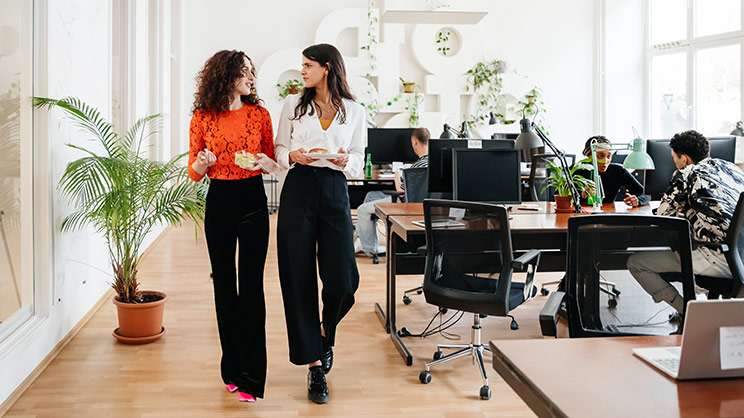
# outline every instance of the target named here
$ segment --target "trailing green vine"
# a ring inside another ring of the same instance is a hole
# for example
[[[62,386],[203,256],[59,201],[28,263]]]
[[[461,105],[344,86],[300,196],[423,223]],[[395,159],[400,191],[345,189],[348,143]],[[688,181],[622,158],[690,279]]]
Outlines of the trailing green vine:
[[[443,56],[447,56],[449,51],[452,49],[449,46],[449,39],[451,35],[450,31],[446,29],[443,29],[437,32],[437,40],[436,38],[437,49]]]
[[[510,124],[515,121],[506,119],[506,115],[508,108],[508,95],[501,94],[503,86],[503,81],[501,75],[504,72],[505,64],[502,60],[493,60],[491,61],[480,61],[467,71],[468,76],[467,79],[468,85],[465,91],[471,91],[476,95],[478,102],[478,107],[476,111],[472,116],[471,124],[480,124],[489,120],[491,111],[498,121],[503,124]]]

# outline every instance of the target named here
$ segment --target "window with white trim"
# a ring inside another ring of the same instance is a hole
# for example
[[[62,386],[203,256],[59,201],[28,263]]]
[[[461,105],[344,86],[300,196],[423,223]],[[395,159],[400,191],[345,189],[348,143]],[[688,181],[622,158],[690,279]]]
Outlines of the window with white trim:
[[[648,22],[647,40],[648,88],[648,101],[650,136],[657,138],[667,138],[682,130],[695,129],[707,136],[728,135],[742,117],[742,79],[741,60],[744,35],[742,28],[743,0],[647,0]]]

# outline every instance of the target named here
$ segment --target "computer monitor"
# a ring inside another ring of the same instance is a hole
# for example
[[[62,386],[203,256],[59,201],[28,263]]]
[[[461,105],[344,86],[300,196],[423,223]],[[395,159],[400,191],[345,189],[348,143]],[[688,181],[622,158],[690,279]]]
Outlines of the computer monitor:
[[[515,149],[510,150],[498,149],[454,149],[453,153],[453,199],[458,200],[502,204],[521,203],[520,151]]]
[[[449,193],[453,193],[452,174],[452,149],[514,149],[515,140],[494,140],[486,139],[478,140],[454,139],[450,140],[440,139],[431,139],[429,142],[429,156],[428,189],[429,193],[436,192]]]
[[[407,128],[403,129],[395,128],[368,128],[368,142],[366,152],[371,154],[371,162],[374,164],[390,164],[394,162],[414,163],[418,158],[411,145],[411,134],[413,129]]]
[[[519,134],[517,133],[494,133],[491,135],[491,139],[498,140],[516,140]]]
[[[651,195],[652,199],[657,200],[661,198],[668,188],[673,174],[676,168],[670,152],[669,139],[652,139],[647,141],[646,151],[651,157],[655,165],[655,170],[646,170],[645,175],[645,189],[647,194]],[[734,162],[736,146],[736,137],[732,136],[714,137],[708,138],[710,145],[710,156],[732,162]]]

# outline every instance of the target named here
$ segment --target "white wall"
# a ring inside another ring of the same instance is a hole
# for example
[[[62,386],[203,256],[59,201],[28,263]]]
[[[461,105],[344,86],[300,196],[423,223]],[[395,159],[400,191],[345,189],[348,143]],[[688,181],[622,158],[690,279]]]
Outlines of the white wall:
[[[548,0],[509,1],[472,0],[467,2],[468,10],[482,10],[490,13],[476,26],[481,35],[482,59],[505,59],[524,76],[508,75],[504,78],[505,91],[521,96],[534,85],[541,87],[548,112],[546,116],[552,137],[559,145],[575,151],[597,129],[593,114],[595,94],[593,65],[595,57],[595,0],[567,0],[559,2]],[[182,1],[182,59],[180,105],[174,104],[174,110],[180,108],[183,128],[174,134],[181,139],[181,148],[186,151],[188,144],[188,119],[194,91],[194,77],[208,57],[219,49],[239,49],[251,56],[258,69],[273,52],[286,48],[303,48],[315,42],[316,30],[324,17],[338,8],[367,8],[367,0],[328,0],[321,2],[246,2],[238,0],[223,0],[218,8],[209,2]],[[398,74],[422,83],[427,74],[412,56],[409,45],[411,33],[415,25],[405,25],[405,42],[401,47]],[[258,93],[265,99],[274,119],[279,115],[272,101],[277,92],[265,88]],[[432,123],[425,125],[437,136],[441,130],[441,125]],[[339,44],[348,44],[349,31],[345,31]],[[298,53],[295,68],[299,69],[301,57]],[[366,24],[357,30],[366,34]],[[460,120],[460,116],[451,116],[455,123]],[[517,125],[506,130],[518,131]],[[456,6],[457,1],[445,2]],[[267,85],[275,84],[272,79]]]

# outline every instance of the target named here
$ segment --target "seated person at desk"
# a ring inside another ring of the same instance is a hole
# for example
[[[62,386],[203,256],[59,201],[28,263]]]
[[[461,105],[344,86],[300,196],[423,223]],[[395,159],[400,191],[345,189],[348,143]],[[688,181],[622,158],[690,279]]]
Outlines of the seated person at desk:
[[[643,187],[634,176],[619,164],[614,163],[610,163],[612,157],[611,142],[604,136],[598,135],[590,138],[586,141],[583,154],[589,158],[591,165],[591,145],[594,141],[597,145],[596,157],[598,161],[597,165],[604,193],[604,201],[612,201],[618,193],[621,187],[625,188],[627,192],[623,200],[627,205],[636,207],[646,205],[650,200],[650,196],[643,194]],[[580,170],[575,173],[587,179],[592,179],[592,173],[585,170]]]
[[[695,131],[691,130],[674,135],[670,142],[671,154],[677,168],[672,177],[670,186],[662,199],[657,211],[657,215],[672,216],[683,216],[689,220],[691,227],[693,240],[719,243],[723,243],[733,215],[740,193],[744,191],[744,173],[733,163],[709,157],[709,142],[703,135]],[[683,311],[683,299],[674,286],[664,280],[658,273],[681,271],[679,256],[672,251],[641,252],[633,254],[627,261],[627,266],[630,272],[638,282],[653,298],[655,302],[665,301],[680,313]],[[692,257],[692,267],[695,274],[717,277],[731,277],[731,272],[724,255],[718,251],[702,246],[693,246]]]
[[[376,203],[388,203],[392,202],[392,197],[380,191],[374,191],[366,194],[364,203],[357,208],[357,220],[355,246],[355,251],[367,254],[381,254],[385,252],[384,246],[378,246],[376,223],[375,206]],[[419,159],[412,164],[411,168],[428,167],[428,142],[430,138],[430,131],[426,128],[415,128],[411,134],[411,141],[412,147]],[[405,194],[405,186],[399,169],[395,174],[395,186],[397,191]]]

